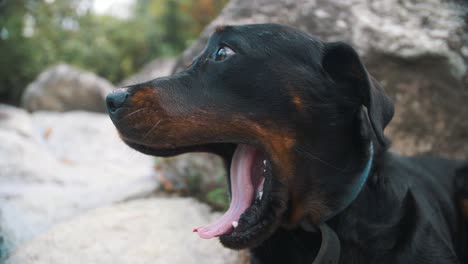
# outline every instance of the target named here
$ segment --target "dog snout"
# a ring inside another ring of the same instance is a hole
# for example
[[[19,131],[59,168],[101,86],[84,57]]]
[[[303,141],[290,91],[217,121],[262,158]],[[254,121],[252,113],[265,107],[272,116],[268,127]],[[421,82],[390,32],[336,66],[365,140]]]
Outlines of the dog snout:
[[[107,108],[109,113],[112,114],[114,113],[125,104],[126,101],[129,96],[127,89],[118,89],[107,95],[106,100]]]

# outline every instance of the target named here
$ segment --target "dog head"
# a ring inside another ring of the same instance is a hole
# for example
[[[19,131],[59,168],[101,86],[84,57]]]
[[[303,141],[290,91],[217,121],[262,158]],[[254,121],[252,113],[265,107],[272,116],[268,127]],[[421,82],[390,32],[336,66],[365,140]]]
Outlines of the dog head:
[[[187,69],[174,75],[120,89],[110,94],[107,99],[109,113],[123,140],[131,147],[146,154],[158,156],[171,156],[188,152],[212,152],[226,159],[230,172],[228,178],[231,196],[231,207],[223,217],[211,225],[196,229],[205,238],[220,237],[223,244],[232,248],[254,247],[269,237],[280,226],[295,226],[305,219],[316,225],[337,211],[354,190],[353,183],[369,158],[368,147],[371,141],[377,150],[384,150],[388,144],[382,132],[393,116],[393,105],[374,79],[370,76],[353,48],[343,43],[326,43],[315,37],[285,26],[270,24],[230,26],[220,28],[212,35],[205,49]]]

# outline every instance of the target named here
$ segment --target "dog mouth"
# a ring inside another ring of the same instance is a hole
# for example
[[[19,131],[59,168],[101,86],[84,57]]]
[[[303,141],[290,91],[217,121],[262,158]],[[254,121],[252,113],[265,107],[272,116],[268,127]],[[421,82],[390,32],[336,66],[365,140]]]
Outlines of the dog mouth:
[[[249,207],[253,206],[255,200],[261,201],[263,196],[267,166],[266,156],[258,149],[252,146],[242,144],[238,144],[232,158],[230,169],[230,187],[231,199],[229,209],[225,212],[223,216],[213,223],[206,226],[195,228],[194,231],[198,233],[201,238],[207,239],[224,235],[235,232],[237,228],[241,229],[240,224],[244,226],[244,221],[239,221],[242,214],[246,212]]]
[[[220,143],[178,148],[160,149],[124,140],[129,146],[143,153],[155,156],[172,156],[189,152],[209,152],[217,154],[226,160],[228,164],[228,184],[230,188],[230,202],[228,210],[217,220],[207,225],[194,228],[194,232],[204,239],[219,237],[222,244],[227,247],[234,249],[251,248],[258,245],[271,235],[279,224],[281,214],[286,209],[279,196],[280,190],[278,183],[273,176],[273,165],[267,152],[260,147],[249,144]]]

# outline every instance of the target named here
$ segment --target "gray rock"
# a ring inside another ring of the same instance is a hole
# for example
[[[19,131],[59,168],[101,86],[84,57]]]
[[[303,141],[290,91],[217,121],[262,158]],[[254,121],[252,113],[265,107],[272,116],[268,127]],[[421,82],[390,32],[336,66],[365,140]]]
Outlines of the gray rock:
[[[159,77],[170,75],[175,65],[176,59],[172,58],[158,58],[145,65],[142,70],[130,77],[121,82],[118,86],[121,87],[144,82],[152,80]]]
[[[131,150],[119,139],[113,125],[107,115],[84,112],[52,113],[39,112],[29,115],[23,111],[9,107],[0,106],[0,142],[0,219],[2,252],[13,250],[38,235],[43,233],[56,224],[65,221],[91,209],[151,194],[158,186],[154,169],[154,159]]]
[[[208,207],[191,199],[173,198],[169,199],[161,198],[156,198],[145,200],[138,200],[95,210],[75,219],[57,226],[16,251],[10,258],[6,260],[6,264],[25,264],[32,263],[39,264],[112,263],[116,264],[133,263],[169,263],[173,264],[186,263],[239,263],[239,253],[222,247],[218,240],[203,240],[191,231],[194,227],[208,223],[219,216],[215,214],[211,214]]]
[[[12,106],[0,104],[0,130],[5,130],[14,131],[17,133],[26,137],[32,136],[32,126],[29,114],[23,109],[17,108]]]
[[[443,154],[454,157],[462,157],[468,155],[468,119],[464,118],[468,113],[468,82],[466,49],[468,49],[465,19],[468,15],[467,5],[461,1],[424,0],[420,1],[380,0],[354,0],[350,1],[334,0],[259,0],[255,1],[239,0],[231,0],[217,18],[205,28],[198,41],[185,51],[173,71],[181,71],[202,50],[209,36],[218,25],[274,22],[293,26],[329,41],[341,40],[351,43],[362,56],[370,71],[383,85],[395,101],[397,110],[395,118],[387,132],[393,140],[396,149],[407,154],[429,151]]]
[[[22,96],[21,103],[22,107],[32,112],[41,110],[48,111],[54,111],[61,112],[73,110],[83,110],[97,112],[106,112],[105,101],[105,96],[115,87],[106,80],[92,73],[79,70],[69,65],[61,64],[49,68],[40,74],[36,80],[27,87]]]
[[[225,168],[223,162],[219,156],[213,154],[203,153],[189,153],[169,158],[158,158],[155,168],[157,177],[165,192],[176,193],[197,198],[202,201],[207,203],[216,209],[223,210],[227,204],[227,181]]]

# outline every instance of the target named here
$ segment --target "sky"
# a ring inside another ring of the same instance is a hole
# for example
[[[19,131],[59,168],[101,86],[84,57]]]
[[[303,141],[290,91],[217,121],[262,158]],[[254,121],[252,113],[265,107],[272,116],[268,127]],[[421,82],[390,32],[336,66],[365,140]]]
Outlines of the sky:
[[[95,12],[99,14],[107,14],[122,18],[128,18],[130,15],[131,7],[133,4],[135,0],[94,0],[93,3],[93,7],[92,7],[94,11]]]

